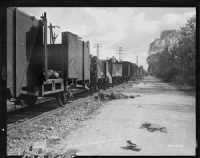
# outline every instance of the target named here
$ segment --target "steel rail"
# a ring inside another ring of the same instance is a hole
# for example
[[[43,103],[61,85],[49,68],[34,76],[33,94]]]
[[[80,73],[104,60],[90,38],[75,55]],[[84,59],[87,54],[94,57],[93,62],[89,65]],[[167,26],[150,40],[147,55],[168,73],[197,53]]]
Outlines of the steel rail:
[[[16,128],[20,126],[24,125],[37,120],[44,118],[55,113],[57,113],[63,110],[69,110],[72,106],[76,104],[76,105],[79,104],[79,105],[85,100],[89,97],[88,96],[80,99],[78,99],[69,104],[67,104],[63,107],[60,107],[50,111],[42,113],[42,114],[31,118],[22,122],[15,124],[8,124],[7,126],[7,130],[12,130],[10,129]]]

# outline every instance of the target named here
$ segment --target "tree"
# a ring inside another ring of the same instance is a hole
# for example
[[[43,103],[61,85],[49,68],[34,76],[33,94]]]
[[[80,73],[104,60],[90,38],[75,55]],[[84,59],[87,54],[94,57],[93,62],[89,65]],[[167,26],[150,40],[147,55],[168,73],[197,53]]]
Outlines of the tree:
[[[195,52],[196,42],[195,44],[196,38],[196,17],[194,16],[190,18],[189,18],[185,25],[178,30],[165,30],[161,32],[160,38],[156,38],[153,42],[150,43],[149,49],[148,51],[149,55],[147,59],[147,63],[149,64],[148,71],[152,73],[156,76],[163,78],[163,79],[172,80],[178,76],[187,82],[191,84],[194,84],[195,78],[195,56],[196,56]]]

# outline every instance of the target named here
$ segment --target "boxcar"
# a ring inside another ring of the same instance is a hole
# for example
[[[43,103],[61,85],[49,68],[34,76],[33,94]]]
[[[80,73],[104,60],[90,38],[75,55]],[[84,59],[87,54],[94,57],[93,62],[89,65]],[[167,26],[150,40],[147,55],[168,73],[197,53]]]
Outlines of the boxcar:
[[[106,75],[105,77],[106,73],[105,75],[106,67],[105,69],[106,64],[105,66],[105,61],[100,59],[98,59],[97,62],[97,72],[98,76],[97,74],[98,78],[98,79],[103,80],[101,79],[105,79]]]
[[[114,84],[118,84],[122,82],[122,63],[112,63],[112,79]]]
[[[43,44],[43,30],[42,21],[35,19],[35,18],[24,13],[15,8],[8,8],[7,11],[7,89],[10,97],[18,98],[23,91],[29,92],[35,92],[35,86],[40,86],[42,83],[41,77],[43,54],[40,52]]]
[[[122,64],[122,77],[124,81],[128,81],[130,79],[131,75],[131,63],[127,61],[123,61],[121,62]]]
[[[130,76],[131,80],[135,80],[137,76],[137,65],[135,63],[131,63],[131,67],[130,70],[131,76],[130,74],[131,78]]]
[[[95,56],[91,56],[90,72],[91,76],[91,85],[92,89],[96,89],[98,87],[99,89],[104,88],[105,88],[107,78],[106,80],[106,61],[101,59],[99,59]]]
[[[89,82],[90,78],[90,72],[89,68],[90,64],[89,59],[89,42],[85,42],[80,40],[80,39],[81,38],[76,35],[69,32],[63,32],[62,35],[62,43],[60,44],[56,44],[48,45],[48,67],[53,70],[60,71],[62,72],[64,80],[67,82],[67,86],[69,86],[73,81],[76,86],[76,83],[79,83],[83,85]]]

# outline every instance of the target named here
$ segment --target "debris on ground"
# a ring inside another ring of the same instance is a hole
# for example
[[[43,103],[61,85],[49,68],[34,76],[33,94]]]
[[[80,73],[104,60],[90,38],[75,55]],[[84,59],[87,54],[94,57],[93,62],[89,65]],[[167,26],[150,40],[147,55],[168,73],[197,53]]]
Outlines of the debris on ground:
[[[122,93],[121,93],[118,91],[111,91],[113,90],[106,91],[100,90],[97,95],[94,96],[95,100],[95,101],[100,100],[104,101],[105,100],[121,99],[125,99],[130,98],[140,97],[140,95],[126,95]]]
[[[129,146],[133,146],[136,147],[136,144],[133,143],[129,140],[126,141]]]
[[[126,141],[127,144],[128,145],[120,148],[127,150],[139,151],[142,149],[138,147],[137,148],[137,144],[133,143],[129,140]]]
[[[103,104],[102,100],[108,101],[115,98],[118,99],[129,98],[119,92],[124,89],[122,89],[121,85],[119,86],[111,87],[106,90],[100,90],[98,94],[94,97],[95,96],[90,96],[86,97],[84,101],[80,104],[70,106],[62,111],[58,113],[40,119],[29,123],[18,128],[12,129],[7,132],[7,151],[8,155],[21,155],[24,153],[30,155],[35,152],[28,149],[32,148],[37,152],[37,154],[45,152],[44,144],[39,147],[39,144],[33,144],[33,142],[39,142],[44,139],[46,139],[46,147],[47,153],[53,154],[57,151],[54,151],[54,146],[60,145],[58,143],[66,137],[66,136],[70,134],[70,130],[76,127],[77,123],[87,119],[91,119],[90,114],[94,114]],[[60,139],[55,138],[54,136],[58,136]],[[101,102],[97,102],[98,99]],[[134,98],[134,96],[131,97]]]
[[[153,124],[148,122],[144,122],[141,126],[140,128],[145,128],[149,131],[152,132],[159,131],[163,133],[167,133],[167,131],[166,127],[161,126],[157,124]]]

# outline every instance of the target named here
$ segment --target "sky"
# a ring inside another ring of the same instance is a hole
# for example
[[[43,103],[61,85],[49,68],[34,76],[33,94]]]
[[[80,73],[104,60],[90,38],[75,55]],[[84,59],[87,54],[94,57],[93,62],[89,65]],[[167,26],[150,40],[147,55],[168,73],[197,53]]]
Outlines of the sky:
[[[61,43],[61,32],[69,31],[80,36],[82,40],[90,42],[90,54],[97,55],[97,49],[94,45],[98,43],[101,45],[99,50],[99,54],[100,58],[105,59],[114,56],[119,59],[118,51],[119,47],[122,47],[121,59],[125,61],[129,61],[135,63],[138,55],[138,66],[142,65],[146,70],[148,66],[146,60],[148,56],[148,51],[149,45],[155,38],[159,38],[161,31],[165,30],[174,29],[178,29],[185,24],[188,18],[196,14],[196,8],[158,8],[160,7],[155,8],[145,7],[141,8],[137,7],[91,7],[36,7],[25,7],[23,8],[17,8],[20,10],[40,20],[40,16],[45,12],[47,13],[47,17],[48,23],[52,22],[51,23],[60,27],[60,29],[56,28],[55,31],[58,36],[55,43]]]

